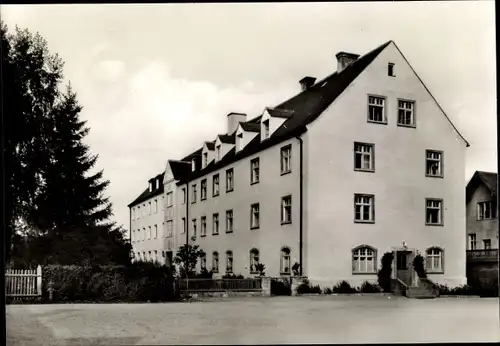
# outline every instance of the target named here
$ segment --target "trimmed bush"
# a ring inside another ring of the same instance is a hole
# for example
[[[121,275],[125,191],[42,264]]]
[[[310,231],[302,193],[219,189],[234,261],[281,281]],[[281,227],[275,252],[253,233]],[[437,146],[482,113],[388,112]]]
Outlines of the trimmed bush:
[[[348,294],[354,293],[358,293],[360,291],[356,288],[351,286],[346,280],[339,282],[338,284],[333,287],[333,293]]]
[[[331,288],[327,287],[323,290],[323,294],[324,294],[328,295],[333,293],[333,290]]]
[[[414,259],[413,262],[413,266],[419,278],[427,278],[427,274],[425,268],[425,260],[423,256],[419,254],[417,254]]]
[[[387,252],[382,256],[381,263],[381,269],[377,272],[378,280],[378,285],[384,290],[382,291],[388,293],[392,292],[391,283],[392,263],[394,258],[394,252]]]
[[[309,280],[305,279],[304,279],[302,283],[296,289],[297,294],[319,294],[323,293],[319,285],[314,285],[314,286],[310,284]]]
[[[223,276],[222,275],[222,279],[244,279],[244,276],[240,274],[236,275],[233,273],[231,274],[227,274]]]
[[[292,292],[291,291],[291,283],[290,279],[284,278],[280,279],[272,278],[271,281],[271,295],[285,295],[290,296]]]
[[[378,285],[377,284],[373,284],[367,281],[366,281],[361,285],[360,292],[363,293],[378,293],[382,292],[382,288]]]
[[[453,288],[450,288],[446,285],[437,285],[439,290],[439,294],[442,295],[479,295],[479,294],[478,290],[474,289],[473,287],[467,285],[457,286]]]

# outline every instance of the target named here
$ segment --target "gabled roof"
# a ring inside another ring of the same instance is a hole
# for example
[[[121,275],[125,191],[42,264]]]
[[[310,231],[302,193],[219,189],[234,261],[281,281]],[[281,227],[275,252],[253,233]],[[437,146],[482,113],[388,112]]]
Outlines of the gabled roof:
[[[150,181],[153,179],[160,179],[160,183],[158,187],[152,191],[150,193],[149,188],[149,187],[145,189],[143,193],[142,193],[132,202],[127,207],[131,207],[144,201],[147,200],[152,197],[159,195],[163,193],[164,189],[163,183],[164,173],[161,173],[150,179],[148,180]]]
[[[260,132],[260,124],[256,123],[241,122],[240,124],[244,131],[255,132]]]
[[[276,108],[267,108],[268,113],[273,117],[284,118],[286,118],[287,119],[292,117],[294,112],[293,110],[284,109]]]
[[[229,144],[235,144],[235,133],[234,133],[230,135],[224,135],[226,134],[219,135],[220,140],[222,143]]]
[[[191,166],[190,162],[172,160],[168,160],[172,173],[172,174],[175,180],[182,180],[191,173]]]
[[[205,142],[206,145],[208,150],[214,150],[215,148],[215,141],[207,142],[209,141]]]
[[[468,203],[472,197],[475,190],[482,184],[490,191],[492,197],[496,198],[497,195],[498,177],[497,173],[480,171],[476,171],[472,177],[467,185],[466,190],[466,202]]]

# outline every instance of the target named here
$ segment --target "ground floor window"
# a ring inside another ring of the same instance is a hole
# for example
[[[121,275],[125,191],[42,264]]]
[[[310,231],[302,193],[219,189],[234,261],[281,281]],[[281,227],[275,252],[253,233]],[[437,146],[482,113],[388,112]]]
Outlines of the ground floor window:
[[[426,271],[430,273],[439,273],[443,272],[443,250],[439,248],[435,247],[433,247],[426,250]]]
[[[219,256],[218,252],[213,252],[212,259],[212,270],[214,273],[218,273],[219,271]]]
[[[288,247],[284,247],[281,251],[280,269],[280,273],[283,274],[290,274],[291,270],[290,263],[290,250]]]
[[[233,255],[232,251],[227,251],[226,254],[227,259],[226,270],[227,273],[232,273],[233,271]]]
[[[254,248],[255,249],[250,250],[250,273],[253,274],[257,273],[256,265],[259,263],[259,252],[258,250]]]
[[[353,273],[357,273],[370,274],[376,273],[376,250],[369,246],[364,245],[353,249],[352,254],[352,269]]]

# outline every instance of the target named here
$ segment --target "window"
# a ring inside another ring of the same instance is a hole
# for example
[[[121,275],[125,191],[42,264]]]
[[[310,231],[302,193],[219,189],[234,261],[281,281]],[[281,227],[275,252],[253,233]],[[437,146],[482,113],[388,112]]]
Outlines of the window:
[[[182,224],[181,222],[182,229],[181,233],[183,233],[183,235],[186,231],[186,220],[183,216],[182,220]]]
[[[139,205],[137,208],[137,211],[136,218],[139,219],[141,215],[141,213],[140,215],[141,210]]]
[[[226,233],[230,233],[233,232],[233,210],[227,210],[226,213]]]
[[[432,273],[443,273],[444,269],[443,264],[443,253],[442,249],[435,247],[427,249],[426,254],[426,268],[427,272]]]
[[[394,63],[388,63],[388,76],[392,76],[395,77],[394,70]]]
[[[192,203],[196,203],[197,195],[197,186],[198,185],[194,184],[192,186]]]
[[[470,234],[468,235],[469,237],[469,250],[476,250],[476,234]]]
[[[372,195],[355,194],[355,222],[361,222],[374,223],[374,196]]]
[[[219,233],[219,215],[218,213],[214,213],[213,216],[213,235],[218,235]]]
[[[368,121],[371,122],[382,123],[386,123],[385,116],[385,98],[381,97],[369,96],[368,101]]]
[[[135,210],[136,209],[132,208],[131,209],[132,220],[135,220]]]
[[[201,187],[200,198],[201,200],[205,200],[207,197],[207,180],[205,179],[204,178],[201,182]]]
[[[166,195],[166,206],[167,204],[166,218],[169,219],[173,217],[173,192],[168,192]]]
[[[438,151],[430,150],[426,150],[426,175],[432,177],[441,177],[443,176],[442,169],[442,152]]]
[[[151,251],[148,251],[148,260],[151,261],[152,261],[152,255]]]
[[[213,252],[212,257],[212,270],[214,273],[218,273],[219,271],[219,256],[218,252]]]
[[[203,167],[206,167],[208,163],[208,153],[205,152],[203,155]]]
[[[426,224],[429,225],[443,225],[442,220],[442,200],[438,199],[426,199]]]
[[[233,271],[233,255],[232,251],[227,251],[226,254],[227,261],[226,266],[226,272],[228,273],[232,273]]]
[[[196,167],[196,163],[195,159],[192,159],[191,164],[191,168],[193,172],[195,171]]]
[[[154,211],[152,212],[157,213],[158,209],[157,203],[157,199],[154,200],[153,208],[154,206]]]
[[[353,273],[364,273],[369,274],[376,273],[376,250],[371,247],[367,246],[362,246],[357,248],[352,251],[352,264],[353,268],[352,269]]]
[[[217,161],[221,159],[221,145],[218,145],[216,148],[216,159]]]
[[[154,261],[157,262],[158,262],[158,255],[157,250],[154,250]]]
[[[398,100],[398,125],[405,126],[415,126],[415,117],[414,108],[415,103],[414,101]]]
[[[167,228],[166,232],[166,236],[168,237],[172,237],[173,235],[173,221],[171,220],[166,222],[166,228]],[[182,230],[181,233],[184,233]]]
[[[283,174],[291,172],[291,145],[284,146],[286,147],[281,148],[281,174]]]
[[[213,176],[213,195],[214,197],[219,195],[219,174],[217,174]]]
[[[151,210],[152,212],[151,204],[153,203],[149,202],[148,203],[148,215],[151,215]]]
[[[260,161],[259,163],[259,158],[254,158],[256,159],[251,160],[251,181],[250,179],[251,184],[254,184],[259,182],[259,167]]]
[[[355,158],[355,170],[366,171],[374,171],[374,145],[372,144],[358,143],[354,143]]]
[[[237,135],[238,139],[238,150],[242,150],[243,148],[243,133],[241,133]]]
[[[234,178],[233,180],[234,173],[233,168],[231,168],[226,171],[226,192],[228,192],[233,191],[234,187]]]
[[[496,213],[496,208],[493,208],[493,204],[490,200],[485,202],[480,202],[478,203],[477,214],[477,219],[480,220],[485,220],[494,218]]]
[[[284,247],[281,251],[280,262],[280,273],[283,274],[289,274],[291,273],[290,260],[290,250],[288,247]]]
[[[206,216],[202,216],[201,219],[201,230],[200,235],[201,237],[205,237],[206,235]]]
[[[161,197],[160,208],[161,206],[160,210],[163,211],[165,207],[165,196],[163,196]]]
[[[182,188],[182,204],[186,203],[186,188]]]
[[[292,200],[291,196],[287,196],[282,198],[282,204],[281,219],[281,223],[284,224],[291,223],[292,221],[291,216],[292,218]]]
[[[491,240],[489,239],[484,239],[483,242],[485,251],[486,250],[490,250],[491,248]]]
[[[196,219],[192,219],[192,224],[193,234],[192,234],[195,238],[197,235],[197,221]]]
[[[206,266],[207,262],[206,259],[206,255],[204,252],[200,257],[200,264],[201,270],[206,270]]]
[[[254,229],[259,228],[259,204],[257,203],[251,205],[251,229]]]
[[[264,139],[270,138],[269,137],[269,119],[264,121],[263,120],[264,132]]]
[[[146,216],[147,215],[146,204],[143,204],[143,216]]]
[[[258,273],[256,266],[259,262],[259,252],[256,248],[250,250],[250,274],[254,274]]]
[[[146,228],[143,228],[142,240],[146,240],[147,237],[146,232]]]
[[[151,239],[152,233],[151,226],[148,226],[148,239]]]
[[[154,229],[153,238],[156,239],[158,235],[158,229],[157,225],[154,225]]]

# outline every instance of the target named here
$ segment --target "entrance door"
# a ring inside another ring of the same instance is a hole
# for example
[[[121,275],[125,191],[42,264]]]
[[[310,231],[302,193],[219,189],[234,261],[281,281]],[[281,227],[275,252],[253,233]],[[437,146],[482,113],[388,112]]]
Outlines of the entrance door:
[[[396,262],[396,272],[397,278],[404,282],[406,285],[411,286],[411,269],[410,258],[411,252],[409,251],[397,251]]]

